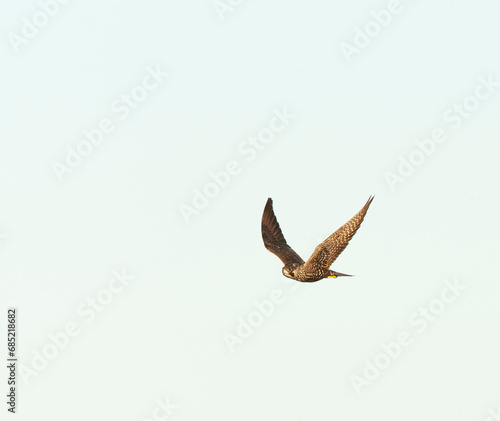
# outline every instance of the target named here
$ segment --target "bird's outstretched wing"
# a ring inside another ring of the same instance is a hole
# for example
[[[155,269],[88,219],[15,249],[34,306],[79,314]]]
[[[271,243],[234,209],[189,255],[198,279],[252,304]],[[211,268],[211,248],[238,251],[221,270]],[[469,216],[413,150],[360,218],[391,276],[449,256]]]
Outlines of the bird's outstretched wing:
[[[285,265],[292,263],[296,263],[303,264],[304,262],[302,258],[288,245],[283,235],[273,210],[272,199],[268,198],[262,217],[261,227],[262,237],[266,248],[277,256],[283,263]]]
[[[305,268],[321,268],[328,269],[346,247],[360,226],[364,219],[366,213],[374,197],[375,196],[370,196],[370,197],[362,209],[346,223],[324,241],[318,245],[313,253],[305,264]]]

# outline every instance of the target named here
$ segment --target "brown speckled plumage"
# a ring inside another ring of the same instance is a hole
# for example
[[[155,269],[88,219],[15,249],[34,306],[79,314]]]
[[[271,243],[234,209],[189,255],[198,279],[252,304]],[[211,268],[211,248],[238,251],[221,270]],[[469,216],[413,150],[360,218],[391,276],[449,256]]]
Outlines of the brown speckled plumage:
[[[283,275],[301,282],[314,282],[327,277],[350,276],[330,270],[329,268],[346,247],[359,228],[373,199],[371,195],[363,208],[353,217],[324,241],[318,245],[312,255],[306,262],[287,244],[273,210],[272,201],[270,197],[266,204],[262,218],[261,228],[263,241],[266,248],[280,258],[284,265],[283,270]]]

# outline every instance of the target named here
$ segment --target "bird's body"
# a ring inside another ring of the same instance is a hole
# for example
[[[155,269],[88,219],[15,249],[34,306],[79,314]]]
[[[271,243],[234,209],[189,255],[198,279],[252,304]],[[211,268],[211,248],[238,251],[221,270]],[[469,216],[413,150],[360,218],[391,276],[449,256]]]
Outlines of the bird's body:
[[[362,222],[373,199],[372,195],[361,210],[345,224],[320,244],[316,248],[310,258],[305,262],[287,243],[282,233],[273,210],[271,197],[268,199],[263,214],[261,226],[262,235],[265,247],[280,258],[285,265],[282,270],[283,275],[301,282],[315,282],[324,278],[335,278],[338,276],[351,276],[328,269],[344,249],[357,231]]]
[[[315,282],[325,278],[335,278],[339,276],[352,276],[350,275],[342,274],[329,269],[324,269],[323,267],[313,268],[308,267],[304,265],[294,264],[298,266],[292,267],[283,267],[283,272],[284,276],[294,279],[300,282]]]

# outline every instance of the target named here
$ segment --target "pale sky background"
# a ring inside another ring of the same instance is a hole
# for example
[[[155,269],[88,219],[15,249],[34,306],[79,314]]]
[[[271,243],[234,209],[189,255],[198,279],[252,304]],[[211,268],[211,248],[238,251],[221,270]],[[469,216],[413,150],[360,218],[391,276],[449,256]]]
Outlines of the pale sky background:
[[[219,16],[212,1],[69,1],[44,21],[43,1],[5,2],[1,7],[2,111],[0,162],[0,298],[1,306],[0,341],[2,364],[6,365],[7,307],[18,307],[18,363],[32,371],[18,370],[17,420],[145,420],[158,410],[157,400],[168,398],[176,407],[168,420],[309,421],[489,420],[500,409],[500,281],[498,276],[500,116],[499,2],[495,1],[402,1],[390,21],[368,45],[346,60],[341,43],[353,44],[357,26],[363,29],[388,1],[246,0]],[[259,221],[267,198],[272,196],[277,217],[289,243],[306,260],[318,244],[360,210],[370,194],[377,195],[359,232],[332,268],[356,276],[305,284],[290,282],[281,275],[281,262],[263,247]],[[108,117],[114,129],[74,168],[58,177],[53,168],[85,139],[82,131],[95,129]],[[397,175],[401,157],[419,156],[416,143],[441,127],[446,137],[416,169],[391,189],[386,172]],[[192,206],[196,190],[202,190],[233,160],[240,172],[187,223],[179,207]],[[357,390],[351,382],[384,352],[381,345],[397,341],[402,331],[412,340],[379,376]],[[240,145],[269,126],[276,109],[295,116],[249,163]],[[248,338],[229,348],[226,334],[236,335],[242,320],[257,319],[255,304],[281,293],[281,301]],[[169,74],[139,102],[118,113],[122,94],[147,92],[140,86],[151,68]],[[43,353],[55,349],[50,338],[59,335],[70,322],[80,330],[40,369]],[[421,332],[415,322],[421,308],[432,305],[443,311]],[[121,270],[134,279],[118,294],[101,292]],[[449,282],[465,286],[452,303],[439,301]],[[45,25],[22,44],[18,39],[34,19]],[[85,303],[98,295],[113,300],[96,313]],[[460,118],[452,107],[465,103],[472,111]],[[7,369],[2,370],[2,397],[7,394]]]

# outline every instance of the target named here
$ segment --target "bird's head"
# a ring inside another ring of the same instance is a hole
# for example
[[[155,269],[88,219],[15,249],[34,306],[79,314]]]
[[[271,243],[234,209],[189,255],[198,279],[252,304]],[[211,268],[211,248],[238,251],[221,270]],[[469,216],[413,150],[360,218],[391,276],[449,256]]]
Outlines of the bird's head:
[[[292,279],[296,279],[297,273],[297,269],[299,268],[299,264],[297,263],[290,263],[282,268],[282,272],[284,276]]]

